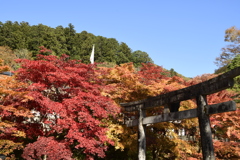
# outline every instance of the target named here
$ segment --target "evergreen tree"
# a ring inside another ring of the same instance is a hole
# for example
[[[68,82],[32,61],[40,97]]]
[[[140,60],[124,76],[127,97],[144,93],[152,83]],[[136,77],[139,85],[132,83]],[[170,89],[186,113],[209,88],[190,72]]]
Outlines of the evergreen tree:
[[[65,30],[63,26],[57,26],[54,31],[56,38],[56,39],[58,42],[58,47],[55,48],[55,53],[56,51],[57,55],[65,54],[70,55],[70,53],[67,48],[66,38],[65,34]]]
[[[116,62],[118,65],[124,63],[131,62],[133,58],[131,52],[132,52],[131,50],[126,43],[122,42],[121,44],[120,42],[119,48],[116,54]]]
[[[72,54],[74,53],[74,41],[76,33],[75,28],[74,30],[74,25],[71,24],[71,23],[64,29],[66,40],[67,49],[71,55]]]
[[[107,39],[107,38],[101,36],[97,36],[96,38],[95,49],[96,56],[95,57],[95,61],[98,62],[116,62],[115,55],[117,51],[118,47],[118,43],[116,39],[112,38]]]
[[[95,40],[94,42],[95,36],[93,34],[89,33],[86,31],[82,31],[81,33],[77,33],[75,37],[75,44],[74,42],[75,51],[71,56],[72,59],[78,59],[82,61],[84,63],[90,63],[89,58],[90,60],[90,55],[92,48],[93,44],[95,44]]]
[[[152,59],[151,59],[147,53],[139,50],[138,50],[136,51],[135,51],[131,54],[133,54],[133,61],[135,65],[136,66],[140,66],[142,62],[143,63],[153,63]]]

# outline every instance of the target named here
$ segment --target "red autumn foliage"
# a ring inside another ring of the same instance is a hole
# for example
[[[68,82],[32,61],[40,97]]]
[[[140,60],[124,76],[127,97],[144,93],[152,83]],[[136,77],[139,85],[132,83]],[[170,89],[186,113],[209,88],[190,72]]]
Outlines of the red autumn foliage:
[[[168,73],[161,67],[151,63],[148,63],[144,64],[143,62],[142,66],[138,72],[138,73],[142,78],[141,80],[145,82],[145,84],[146,84],[152,81],[157,82],[161,81],[163,79],[168,79],[167,75]]]
[[[26,160],[43,159],[44,159],[44,155],[47,159],[55,160],[59,159],[66,160],[71,160],[72,158],[71,159],[72,154],[70,149],[63,143],[57,141],[52,137],[39,137],[37,141],[33,143],[28,144],[25,148],[22,157],[26,159]],[[60,151],[62,152],[59,152]]]
[[[106,143],[113,143],[106,137],[107,126],[102,122],[108,118],[110,114],[113,116],[120,111],[119,109],[112,100],[106,97],[102,96],[100,91],[101,86],[94,72],[94,69],[92,65],[88,65],[75,60],[69,60],[67,55],[63,55],[59,58],[51,55],[50,56],[38,55],[37,60],[26,60],[28,59],[17,60],[18,63],[21,63],[21,67],[17,72],[17,79],[31,84],[25,91],[29,91],[29,95],[35,99],[28,103],[30,109],[36,111],[35,119],[38,115],[38,120],[31,119],[28,124],[23,124],[22,129],[26,130],[27,137],[35,139],[37,136],[54,137],[54,143],[48,143],[48,145],[53,145],[49,148],[54,147],[55,142],[66,146],[70,146],[71,151],[77,150],[91,159],[93,156],[104,157],[104,153],[107,149]],[[36,153],[42,153],[41,151],[42,139],[34,143],[34,149]],[[32,151],[27,148],[24,149],[24,157],[32,155]],[[60,154],[63,152],[68,152],[69,149],[62,147],[54,154]],[[47,155],[51,155],[50,153],[46,153]]]
[[[79,61],[71,60],[65,54],[61,57],[39,55],[37,60],[17,60],[23,67],[18,70],[17,75],[18,80],[29,83],[29,86],[20,87],[15,89],[22,92],[27,93],[29,98],[25,101],[21,101],[25,108],[30,109],[35,111],[35,117],[30,118],[27,123],[21,123],[26,121],[26,115],[16,120],[14,116],[5,114],[5,117],[12,121],[17,122],[15,128],[25,134],[28,139],[24,141],[25,144],[29,143],[29,138],[32,143],[27,145],[22,156],[27,159],[39,159],[45,156],[49,159],[56,159],[56,155],[64,159],[78,158],[76,153],[82,154],[89,159],[96,157],[104,157],[107,149],[107,143],[113,144],[113,142],[106,137],[107,126],[106,122],[110,116],[119,112],[119,108],[115,104],[108,96],[117,102],[132,101],[143,99],[149,96],[153,96],[165,93],[202,82],[214,77],[216,75],[205,75],[197,77],[190,81],[186,82],[181,77],[168,77],[166,72],[161,67],[151,64],[144,64],[140,71],[136,71],[131,63],[103,70],[94,70],[94,66],[84,64]],[[193,158],[200,159],[201,155],[196,151],[200,144],[197,142],[183,141],[177,138],[177,133],[168,132],[173,129],[175,130],[184,128],[186,132],[190,129],[195,129],[198,125],[195,121],[191,120],[184,121],[180,124],[176,124],[169,122],[161,123],[150,127],[148,140],[149,150],[153,157],[165,158],[182,157],[182,159]],[[234,158],[239,156],[239,143],[235,142],[239,139],[239,110],[236,112],[224,113],[211,116],[212,127],[216,129],[215,135],[222,141],[216,141],[215,146],[216,154],[218,158]],[[230,100],[234,93],[225,90],[208,96],[208,103],[212,104]],[[137,138],[136,133],[133,129],[127,129],[121,139],[124,145],[133,150],[134,146],[126,146],[135,144],[130,142]],[[15,95],[5,101],[7,105],[12,105],[17,108],[20,106],[20,102]],[[188,102],[182,102],[181,107],[192,108],[194,101],[189,100]],[[148,114],[154,115],[162,112],[154,109],[148,112]],[[221,139],[228,139],[230,142],[225,142]],[[198,133],[192,133],[197,138]],[[8,134],[8,130],[4,130],[4,133]],[[174,138],[167,137],[171,134]]]
[[[52,54],[52,50],[45,48],[47,47],[41,46],[38,48],[40,49],[39,52],[40,54],[47,55],[51,55]]]

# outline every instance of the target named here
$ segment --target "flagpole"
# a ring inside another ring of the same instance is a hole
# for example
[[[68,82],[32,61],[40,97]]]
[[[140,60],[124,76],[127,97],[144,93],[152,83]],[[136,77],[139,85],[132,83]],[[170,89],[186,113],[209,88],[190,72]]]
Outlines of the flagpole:
[[[91,53],[90,60],[91,64],[94,64],[94,50],[95,44],[93,44],[92,52]]]

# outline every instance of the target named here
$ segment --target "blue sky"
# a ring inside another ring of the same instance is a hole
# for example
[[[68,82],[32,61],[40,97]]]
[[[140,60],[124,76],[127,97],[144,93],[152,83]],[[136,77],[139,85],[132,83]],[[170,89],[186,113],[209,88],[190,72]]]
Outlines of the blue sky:
[[[114,38],[120,42],[124,42],[134,51],[139,50],[147,52],[156,64],[167,69],[173,68],[179,73],[188,77],[193,77],[207,73],[213,73],[217,67],[214,63],[216,57],[220,55],[222,47],[228,45],[224,40],[224,33],[227,28],[234,26],[240,28],[240,0],[144,0],[43,0],[39,1],[29,0],[0,0],[1,4],[0,15],[0,21],[3,22],[9,21],[28,22],[32,25],[36,25],[40,23],[54,28],[60,25],[67,27],[70,22],[75,26],[75,30],[79,33],[84,30],[97,36],[98,35],[109,38]]]

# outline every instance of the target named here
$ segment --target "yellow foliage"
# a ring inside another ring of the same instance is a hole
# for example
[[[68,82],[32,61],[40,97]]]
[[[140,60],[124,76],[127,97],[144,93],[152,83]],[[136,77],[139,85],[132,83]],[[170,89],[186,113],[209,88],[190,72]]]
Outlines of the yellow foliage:
[[[10,128],[14,126],[15,126],[15,124],[11,122],[7,121],[4,122],[0,121],[0,131],[3,132],[5,131],[5,128]]]
[[[111,124],[108,126],[109,128],[107,132],[107,137],[113,141],[115,145],[114,144],[115,148],[115,149],[119,149],[124,150],[124,147],[122,143],[121,143],[119,138],[118,138],[120,134],[122,134],[124,131],[123,127],[121,125],[115,124]]]
[[[128,148],[128,154],[129,156],[134,155],[136,154],[137,148],[138,147],[137,140],[138,136],[137,127],[126,127],[124,124],[122,127],[124,132],[118,136],[121,141],[120,141],[124,147],[124,149]]]
[[[22,143],[16,143],[10,140],[6,140],[2,139],[1,141],[0,139],[0,149],[1,147],[0,151],[0,154],[8,155],[12,153],[15,149],[22,149],[23,147]]]
[[[14,53],[11,49],[10,47],[4,46],[0,46],[0,59],[4,60],[5,64],[6,65],[7,65],[11,68],[16,69],[17,65],[15,61],[13,60],[17,59],[16,55]]]
[[[154,68],[150,74],[145,74],[147,71],[144,72],[145,76],[138,73],[135,69],[132,63],[128,63],[119,65],[117,65],[113,68],[106,68],[102,67],[97,70],[99,78],[103,79],[105,83],[105,87],[102,91],[102,94],[109,97],[115,101],[116,103],[136,101],[148,98],[149,97],[158,95],[187,87],[185,86],[184,80],[179,77],[163,77],[159,76],[157,71],[154,72]],[[179,139],[178,135],[173,131],[179,128],[191,129],[197,125],[197,119],[195,118],[193,119],[184,120],[179,124],[175,124],[171,122],[167,122],[159,123],[152,125],[148,125],[146,132],[147,132],[148,150],[149,151],[158,155],[157,159],[176,159],[182,157],[186,158],[193,153],[196,153],[196,148],[191,147],[189,143],[180,139]],[[109,130],[108,134],[109,138],[114,140],[117,147],[116,148],[128,149],[128,155],[132,155],[136,154],[137,150],[137,141],[138,137],[137,134],[138,132],[137,127],[129,127],[117,125],[112,124]],[[196,108],[196,104],[191,100],[181,102],[180,110],[184,110],[189,109]],[[147,116],[157,115],[162,113],[163,109],[163,105],[147,111]],[[126,116],[137,116],[133,111]],[[184,152],[186,156],[182,156]],[[152,77],[147,77],[149,75]]]
[[[21,137],[25,138],[26,136],[25,132],[21,131],[17,131],[19,130],[15,131],[14,131],[12,135],[12,136],[17,137]]]
[[[10,67],[9,66],[5,66],[4,64],[4,60],[0,59],[0,73],[7,71],[11,70],[10,69]]]

